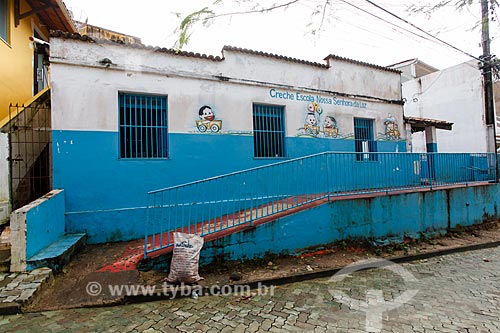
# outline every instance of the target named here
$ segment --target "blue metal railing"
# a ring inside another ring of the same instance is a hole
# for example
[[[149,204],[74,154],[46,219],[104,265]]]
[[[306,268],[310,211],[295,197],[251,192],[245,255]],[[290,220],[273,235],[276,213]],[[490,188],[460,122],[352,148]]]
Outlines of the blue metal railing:
[[[145,235],[144,255],[173,245],[172,231],[178,230],[203,236],[247,223],[251,225],[253,221],[320,200],[327,200],[334,196],[428,188],[458,184],[496,181],[495,154],[483,153],[361,153],[373,155],[359,160],[359,153],[347,153],[325,152],[245,170],[189,183],[148,192],[148,210]]]

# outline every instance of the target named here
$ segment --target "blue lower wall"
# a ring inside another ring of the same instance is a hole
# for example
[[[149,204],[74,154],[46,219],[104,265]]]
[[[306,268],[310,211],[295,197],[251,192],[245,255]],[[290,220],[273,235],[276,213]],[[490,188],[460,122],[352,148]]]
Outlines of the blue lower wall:
[[[143,237],[146,205],[148,191],[188,182],[279,161],[284,159],[253,159],[253,137],[249,135],[199,134],[169,134],[169,160],[118,159],[118,132],[82,131],[52,131],[53,149],[53,188],[64,188],[66,199],[66,224],[67,232],[87,232],[89,243],[128,240]],[[354,140],[287,137],[286,142],[287,158],[293,158],[328,151],[354,151]],[[405,152],[405,141],[379,141],[377,147],[379,152]]]
[[[500,218],[497,208],[500,195],[500,184],[487,185],[443,190],[391,195],[360,199],[334,201],[321,206],[278,219],[250,230],[231,235],[205,244],[201,254],[200,262],[205,265],[218,260],[241,260],[257,258],[269,254],[290,254],[297,255],[304,252],[307,247],[319,246],[348,238],[401,239],[405,236],[417,238],[421,232],[432,234],[444,233],[450,228],[454,228],[459,225],[468,226]]]
[[[44,248],[54,242],[65,234],[65,219],[64,215],[65,207],[65,199],[63,191],[59,192],[53,191],[34,202],[35,205],[26,212],[26,258],[28,259]]]

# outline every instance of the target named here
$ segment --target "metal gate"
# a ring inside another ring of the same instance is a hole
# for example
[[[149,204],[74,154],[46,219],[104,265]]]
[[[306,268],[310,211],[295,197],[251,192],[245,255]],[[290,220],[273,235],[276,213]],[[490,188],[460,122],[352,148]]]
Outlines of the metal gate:
[[[9,113],[10,117],[9,123],[3,128],[9,132],[9,153],[11,206],[13,210],[17,209],[49,192],[52,188],[51,132],[51,123],[50,92],[48,91],[27,106],[14,105],[10,105]]]

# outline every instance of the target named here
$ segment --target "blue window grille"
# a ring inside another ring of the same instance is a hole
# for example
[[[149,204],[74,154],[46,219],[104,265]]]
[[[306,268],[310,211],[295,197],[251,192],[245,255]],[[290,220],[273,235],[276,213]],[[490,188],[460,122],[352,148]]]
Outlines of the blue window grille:
[[[7,0],[0,0],[0,38],[4,40],[5,42],[9,42],[9,4],[8,6],[9,1]]]
[[[253,104],[253,122],[254,144],[254,157],[259,158],[276,158],[285,157],[285,149],[284,145],[285,137],[284,114],[284,106],[279,106]]]
[[[377,152],[377,144],[374,138],[374,121],[371,119],[358,118],[354,118],[354,125],[355,147],[355,151],[363,154],[356,154],[356,159],[359,161],[377,161],[377,154],[373,154]]]
[[[138,94],[123,93],[119,93],[119,144],[120,158],[168,158],[168,137],[167,96],[142,95]]]

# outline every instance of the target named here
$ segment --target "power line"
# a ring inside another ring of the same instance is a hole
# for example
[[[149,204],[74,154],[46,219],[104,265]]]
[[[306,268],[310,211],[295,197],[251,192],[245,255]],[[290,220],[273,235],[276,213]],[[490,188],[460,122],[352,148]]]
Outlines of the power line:
[[[392,25],[409,33],[421,38],[432,42],[437,43],[437,42],[419,34],[407,29],[387,20],[368,11],[345,0],[339,0],[363,12],[380,20],[390,25]]]
[[[412,25],[412,26],[421,31],[427,35],[431,36],[433,39],[426,37],[402,27],[398,25],[372,13],[349,2],[345,0],[339,0],[369,15],[390,25],[394,26],[411,34],[421,38],[427,41],[440,45],[444,45],[452,48],[457,51],[470,57],[480,62],[481,63],[485,63],[485,60],[483,60],[455,47],[447,42],[443,41],[429,33],[417,27],[396,15],[386,11],[393,16],[394,16],[408,24]],[[477,67],[467,62],[465,62],[466,65],[477,69]],[[400,33],[402,32],[395,30]],[[373,3],[370,1],[371,5]],[[373,5],[377,6],[376,4]]]
[[[402,21],[423,33],[452,48],[472,58],[481,62],[484,62],[484,60],[474,56],[467,52],[462,50],[443,40],[431,34],[408,21],[395,14],[380,6],[370,0],[365,0],[365,1],[379,9],[392,16]]]
[[[434,43],[441,46],[444,44],[434,39],[432,39],[405,28],[392,22],[385,19],[362,8],[348,1],[344,0],[338,0],[341,2],[350,6],[354,8],[358,11],[360,11],[377,19],[389,25],[398,28],[396,29],[393,28],[394,32],[401,33],[404,37],[405,32],[418,37],[426,41]],[[324,0],[318,1],[320,0],[308,0],[309,2],[322,3],[324,2]],[[391,37],[379,35],[380,36],[394,41]],[[468,63],[465,63],[471,67],[478,68]],[[374,33],[374,31],[367,31],[370,33]],[[348,22],[348,23],[352,25],[352,22]],[[354,27],[360,28],[358,25]],[[473,55],[472,58],[476,58]],[[433,38],[435,37],[431,35]]]
[[[370,30],[366,29],[347,20],[343,22],[368,33],[376,35],[389,41],[396,42],[394,39],[387,35],[382,34],[378,33],[374,30]],[[414,35],[415,33],[393,23],[389,21],[384,22],[399,29],[392,28],[393,31],[402,35],[405,37],[409,37],[402,30]],[[342,0],[339,0],[355,8],[354,10],[345,9],[353,13],[356,13],[356,11],[361,11],[374,17],[379,20],[384,20],[384,19],[352,4]],[[421,35],[417,34],[415,35],[427,41],[441,45],[441,44],[436,41]],[[305,7],[311,10],[316,10],[316,8],[312,7],[301,2],[297,3],[297,4]],[[307,2],[314,3],[324,3],[324,0],[307,0]],[[342,17],[333,15],[334,19],[339,21],[343,21]],[[370,45],[358,42],[358,43],[366,45],[366,46],[375,47],[375,45]],[[320,34],[324,37],[329,35],[322,32]]]

